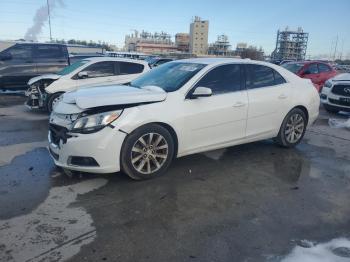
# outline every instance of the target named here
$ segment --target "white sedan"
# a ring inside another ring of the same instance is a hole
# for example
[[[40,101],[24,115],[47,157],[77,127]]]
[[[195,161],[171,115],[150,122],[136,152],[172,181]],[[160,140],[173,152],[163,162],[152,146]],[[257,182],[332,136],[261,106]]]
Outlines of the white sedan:
[[[66,67],[56,74],[47,74],[32,78],[28,81],[29,88],[26,92],[27,99],[26,104],[30,109],[45,109],[51,112],[54,104],[58,100],[59,96],[66,92],[76,90],[83,87],[90,87],[95,85],[114,84],[124,84],[129,82],[141,75],[141,74],[150,70],[149,66],[145,61],[141,61],[122,58],[102,57],[93,57],[78,61]]]
[[[273,64],[250,60],[232,59],[200,58],[170,62],[154,69],[133,81],[127,86],[111,86],[79,90],[65,94],[58,103],[50,117],[49,148],[56,165],[65,169],[99,173],[108,173],[122,171],[134,179],[148,179],[164,173],[174,158],[205,151],[271,138],[284,147],[293,147],[301,141],[307,127],[315,121],[319,112],[319,95],[310,80],[305,80],[286,70]]]

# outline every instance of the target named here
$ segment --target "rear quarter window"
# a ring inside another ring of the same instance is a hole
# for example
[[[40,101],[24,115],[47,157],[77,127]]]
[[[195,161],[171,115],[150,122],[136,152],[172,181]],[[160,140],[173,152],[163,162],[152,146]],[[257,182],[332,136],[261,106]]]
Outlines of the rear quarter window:
[[[37,45],[35,51],[35,58],[46,58],[48,59],[53,58],[51,59],[57,58],[61,58],[65,57],[65,55],[61,47],[62,46],[48,45]]]
[[[32,45],[24,44],[17,44],[7,49],[2,53],[7,54],[8,54],[12,56],[12,59],[16,60],[19,59],[31,59],[32,57],[32,51],[33,47]]]
[[[278,85],[286,83],[286,80],[275,70],[267,66],[261,65],[248,65],[247,68],[248,68],[248,72],[247,85],[248,89],[253,89],[266,87],[271,86]]]
[[[144,65],[136,63],[126,62],[118,62],[119,64],[119,70],[121,75],[130,74],[135,74],[142,73],[144,69]]]

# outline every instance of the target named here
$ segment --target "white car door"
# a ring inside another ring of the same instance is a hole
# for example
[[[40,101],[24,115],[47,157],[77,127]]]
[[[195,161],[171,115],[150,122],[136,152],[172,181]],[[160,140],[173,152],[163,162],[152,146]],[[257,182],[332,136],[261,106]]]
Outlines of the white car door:
[[[251,137],[257,137],[264,138],[277,134],[282,122],[290,107],[289,103],[290,89],[290,84],[286,82],[284,78],[276,71],[268,66],[250,64],[252,65],[246,65],[247,79],[247,88],[249,104],[246,135],[248,139]]]
[[[203,76],[191,91],[191,92],[197,87],[207,87],[212,89],[212,95],[208,97],[201,97],[192,99],[188,96],[184,102],[185,122],[185,134],[184,153],[198,152],[204,150],[220,146],[244,138],[245,134],[248,104],[247,93],[243,88],[242,70],[242,66],[235,64],[229,64],[216,67]]]
[[[97,62],[90,65],[81,70],[77,75],[75,79],[75,83],[76,87],[95,85],[103,83],[112,82],[115,75],[115,66],[113,61],[106,61],[102,62]],[[81,76],[79,76],[79,73],[81,73]]]

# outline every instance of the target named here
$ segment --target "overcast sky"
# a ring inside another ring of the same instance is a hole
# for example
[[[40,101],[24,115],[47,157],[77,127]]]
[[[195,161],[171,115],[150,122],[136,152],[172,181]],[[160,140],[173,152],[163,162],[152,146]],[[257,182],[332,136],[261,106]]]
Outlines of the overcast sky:
[[[305,32],[310,32],[307,56],[325,57],[333,54],[337,36],[338,40],[337,48],[339,56],[342,50],[343,57],[350,57],[350,0],[310,0],[306,1],[300,0],[279,1],[275,0],[216,0],[174,0],[170,1],[160,0],[149,0],[145,1],[137,0],[130,1],[108,0],[99,1],[95,0],[63,0],[63,6],[56,0],[56,4],[52,11],[52,33],[54,38],[67,40],[73,38],[83,40],[105,41],[123,47],[125,34],[130,34],[132,30],[165,31],[173,36],[178,32],[189,32],[189,25],[193,17],[197,15],[209,21],[209,42],[214,42],[219,34],[227,34],[234,49],[238,42],[243,42],[263,48],[268,55],[275,47],[277,29],[284,29],[287,25],[291,29],[303,28]],[[46,0],[0,0],[0,39],[16,39],[23,38],[27,30],[33,23],[33,18],[37,9],[46,4]],[[49,40],[48,24],[46,20],[42,32],[39,36],[40,42]]]

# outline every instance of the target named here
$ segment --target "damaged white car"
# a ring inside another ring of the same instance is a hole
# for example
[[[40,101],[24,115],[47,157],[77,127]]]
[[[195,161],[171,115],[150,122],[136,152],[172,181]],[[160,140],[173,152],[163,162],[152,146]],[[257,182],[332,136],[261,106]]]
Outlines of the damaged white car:
[[[33,78],[28,82],[29,88],[26,92],[27,99],[26,106],[32,109],[45,109],[51,113],[53,106],[61,95],[66,92],[75,90],[84,87],[90,87],[95,85],[116,84],[123,84],[128,83],[150,69],[149,65],[145,61],[140,61],[120,58],[102,57],[95,57],[78,61],[65,68],[56,74],[49,74],[36,77]]]
[[[97,173],[108,173],[122,171],[134,179],[149,179],[165,172],[174,158],[195,153],[266,139],[273,138],[279,144],[286,147],[293,147],[301,141],[307,127],[315,121],[319,112],[319,96],[311,81],[303,79],[280,67],[272,64],[250,60],[201,58],[170,62],[156,68],[133,81],[127,86],[113,86],[84,89],[64,94],[59,101],[50,117],[49,134],[49,148],[56,165],[66,169]]]

